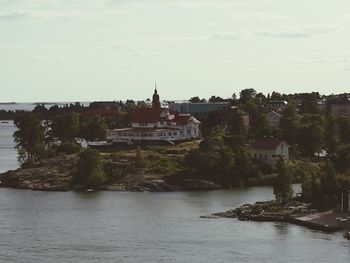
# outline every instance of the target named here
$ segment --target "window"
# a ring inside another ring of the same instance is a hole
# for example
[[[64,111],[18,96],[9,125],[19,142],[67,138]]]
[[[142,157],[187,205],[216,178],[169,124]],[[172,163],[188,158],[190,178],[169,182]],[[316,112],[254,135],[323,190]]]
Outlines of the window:
[[[276,155],[274,154],[273,153],[272,158],[276,158]]]

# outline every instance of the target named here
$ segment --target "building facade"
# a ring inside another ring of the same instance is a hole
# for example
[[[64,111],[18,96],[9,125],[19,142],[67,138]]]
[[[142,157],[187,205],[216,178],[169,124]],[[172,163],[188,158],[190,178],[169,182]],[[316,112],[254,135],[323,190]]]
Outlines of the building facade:
[[[130,126],[132,127],[121,129],[107,130],[107,141],[117,143],[124,142],[130,144],[154,141],[164,141],[172,144],[177,141],[200,138],[200,132],[199,128],[200,122],[194,117],[189,114],[183,114],[176,112],[172,112],[167,108],[162,108],[160,104],[159,97],[156,88],[155,90],[152,102],[152,107],[147,107],[137,108],[132,114],[130,121]]]
[[[274,164],[281,158],[284,160],[289,160],[289,151],[290,145],[285,141],[280,140],[276,139],[258,139],[251,144],[251,149],[252,157],[259,160],[263,161],[269,164]]]
[[[203,119],[207,117],[209,112],[212,111],[228,109],[230,106],[229,102],[211,102],[199,103],[183,102],[181,103],[173,103],[170,105],[170,109],[174,112],[184,113],[189,114],[199,119]]]

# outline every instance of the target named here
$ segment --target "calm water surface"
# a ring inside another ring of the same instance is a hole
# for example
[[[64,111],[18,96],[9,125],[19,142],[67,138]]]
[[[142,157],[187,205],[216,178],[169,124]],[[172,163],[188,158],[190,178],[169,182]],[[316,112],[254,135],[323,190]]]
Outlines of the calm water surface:
[[[272,189],[268,187],[256,187],[254,188],[206,192],[142,193],[125,193],[111,192],[89,193],[59,192],[37,192],[9,189],[0,189],[0,262],[175,262],[331,262],[350,262],[350,242],[342,238],[341,233],[327,234],[297,226],[281,223],[240,222],[234,219],[202,219],[198,216],[215,212],[224,211],[242,204],[259,200],[270,200],[273,196]],[[16,154],[11,135],[14,129],[13,124],[0,124],[0,171],[16,168]]]

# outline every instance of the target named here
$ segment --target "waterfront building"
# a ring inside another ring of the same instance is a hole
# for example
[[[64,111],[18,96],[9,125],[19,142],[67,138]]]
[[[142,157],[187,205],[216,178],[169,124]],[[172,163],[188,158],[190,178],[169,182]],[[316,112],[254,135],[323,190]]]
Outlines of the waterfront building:
[[[281,157],[284,161],[289,160],[289,151],[290,145],[285,141],[277,139],[271,138],[267,138],[265,139],[258,139],[254,141],[251,145],[251,149],[252,157],[256,159],[258,159],[265,162],[269,164],[275,164]]]
[[[177,141],[181,141],[191,139],[196,139],[200,138],[199,121],[194,117],[189,114],[185,114],[177,112],[172,112],[167,108],[160,107],[161,106],[157,89],[155,89],[151,107],[139,107],[133,111],[130,121],[130,127],[122,129],[107,130],[107,141],[110,142],[118,143],[122,142],[130,144],[146,142],[159,142],[164,141],[173,144]]]

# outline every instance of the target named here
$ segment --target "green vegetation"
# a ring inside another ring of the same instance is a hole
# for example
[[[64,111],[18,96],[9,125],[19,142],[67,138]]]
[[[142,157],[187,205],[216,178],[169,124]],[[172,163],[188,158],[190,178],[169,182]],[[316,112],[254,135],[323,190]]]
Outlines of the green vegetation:
[[[275,179],[273,186],[274,193],[277,201],[283,204],[287,203],[292,197],[293,193],[292,186],[292,181],[290,172],[287,165],[285,164],[283,160],[279,160],[277,163],[277,176]]]
[[[73,184],[81,185],[87,188],[94,188],[99,186],[105,183],[108,179],[103,169],[103,164],[101,156],[99,152],[93,149],[88,148],[80,153],[76,168],[73,173]]]

